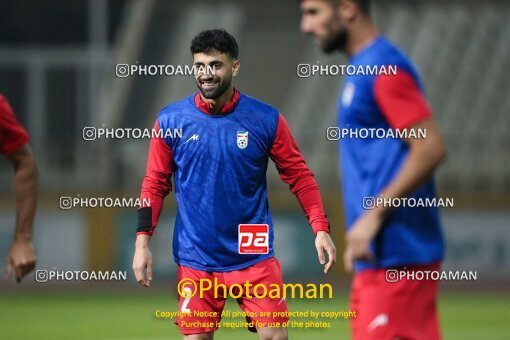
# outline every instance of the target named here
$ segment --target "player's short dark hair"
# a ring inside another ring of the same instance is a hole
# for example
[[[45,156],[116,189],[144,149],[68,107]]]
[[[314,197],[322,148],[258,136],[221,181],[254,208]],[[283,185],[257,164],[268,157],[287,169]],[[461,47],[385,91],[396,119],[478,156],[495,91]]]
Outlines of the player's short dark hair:
[[[212,29],[210,30],[205,30],[197,34],[192,40],[190,49],[192,54],[200,53],[209,54],[215,50],[219,52],[227,54],[234,59],[238,59],[238,45],[234,37],[227,32],[223,29]]]

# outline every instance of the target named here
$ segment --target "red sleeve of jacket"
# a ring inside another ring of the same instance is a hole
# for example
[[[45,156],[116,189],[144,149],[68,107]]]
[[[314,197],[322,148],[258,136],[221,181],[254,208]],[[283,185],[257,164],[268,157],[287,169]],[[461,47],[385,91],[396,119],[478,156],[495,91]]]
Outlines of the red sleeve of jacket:
[[[9,154],[20,149],[22,147],[29,141],[29,135],[17,120],[14,115],[11,107],[6,99],[0,94],[0,154]]]
[[[141,205],[145,202],[150,202],[150,206],[141,206],[138,215],[138,225],[137,234],[144,234],[152,236],[153,232],[157,225],[161,212],[165,196],[171,191],[172,187],[171,181],[173,157],[171,149],[163,138],[152,138],[150,144],[146,173],[143,181],[140,199]],[[157,119],[154,125],[154,130],[159,130],[159,125]]]
[[[308,168],[292,135],[284,117],[280,113],[276,135],[270,151],[270,157],[274,162],[279,173],[280,178],[285,182],[296,197],[304,211],[311,226],[315,234],[320,231],[330,232],[329,222],[324,212],[323,205],[318,186],[315,180],[312,171]]]
[[[376,101],[388,122],[393,129],[405,129],[410,127],[415,124],[432,116],[431,110],[423,94],[415,80],[409,73],[399,69],[396,75],[381,75],[376,78],[374,90]]]

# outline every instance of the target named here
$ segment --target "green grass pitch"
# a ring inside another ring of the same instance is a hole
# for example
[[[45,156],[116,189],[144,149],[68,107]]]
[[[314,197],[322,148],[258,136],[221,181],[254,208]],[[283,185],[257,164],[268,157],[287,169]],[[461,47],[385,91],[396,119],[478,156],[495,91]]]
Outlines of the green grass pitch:
[[[33,293],[19,294],[7,296],[4,292],[0,298],[1,339],[157,339],[181,339],[175,326],[168,320],[156,318],[154,314],[157,309],[165,311],[174,311],[176,307],[172,294],[152,293],[143,294],[115,293],[45,293],[37,294]],[[497,340],[510,339],[510,300],[508,295],[481,293],[465,293],[443,292],[440,299],[441,321],[444,339],[460,339],[464,340],[477,339]],[[290,329],[290,339],[298,340],[311,339],[349,339],[348,321],[340,319],[331,323],[331,328],[319,330]],[[294,300],[289,302],[289,309],[294,310],[312,309],[316,311],[347,310],[347,294],[343,294],[339,300],[314,301]],[[258,339],[257,336],[243,329],[232,330],[224,329],[217,332],[215,339]],[[234,301],[228,301],[226,309],[238,310]]]

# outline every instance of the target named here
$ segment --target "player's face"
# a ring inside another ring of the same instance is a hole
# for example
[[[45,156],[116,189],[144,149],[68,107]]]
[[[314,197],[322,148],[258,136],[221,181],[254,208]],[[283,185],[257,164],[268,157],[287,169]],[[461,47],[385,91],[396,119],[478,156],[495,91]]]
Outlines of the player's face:
[[[300,7],[302,16],[300,25],[301,31],[307,34],[313,35],[315,43],[320,46],[325,53],[330,53],[336,50],[344,50],[347,42],[347,30],[340,15],[340,5],[335,2],[324,0],[303,0]]]
[[[215,99],[219,97],[231,86],[233,77],[235,77],[239,69],[239,61],[232,58],[227,54],[216,51],[214,51],[209,54],[197,53],[193,55],[195,68],[200,71],[195,74],[196,83],[203,97],[210,99]],[[214,72],[209,71],[214,67]]]

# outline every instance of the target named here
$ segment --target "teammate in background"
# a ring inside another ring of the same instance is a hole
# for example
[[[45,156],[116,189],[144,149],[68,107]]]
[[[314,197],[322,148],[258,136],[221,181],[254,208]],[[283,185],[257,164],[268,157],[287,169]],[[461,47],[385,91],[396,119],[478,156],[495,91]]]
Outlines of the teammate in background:
[[[36,209],[37,197],[37,184],[38,180],[36,164],[31,150],[28,144],[29,137],[27,133],[17,121],[7,100],[0,94],[0,153],[4,155],[11,163],[14,169],[14,186],[16,198],[16,225],[14,233],[14,240],[7,256],[6,279],[10,279],[14,272],[18,283],[27,274],[34,269],[36,261],[36,257],[32,242],[32,227]]]
[[[178,280],[218,279],[219,283],[229,286],[248,282],[253,285],[264,284],[268,287],[272,284],[283,285],[281,268],[273,253],[273,226],[267,198],[266,172],[269,158],[274,161],[281,179],[287,183],[301,205],[316,236],[315,243],[320,263],[325,265],[324,273],[328,272],[336,261],[336,249],[329,235],[329,222],[324,212],[320,193],[312,172],[308,169],[283,116],[273,107],[238,91],[233,86],[233,78],[239,73],[238,46],[234,38],[224,30],[213,29],[201,32],[190,43],[194,64],[197,68],[214,67],[214,72],[199,72],[194,76],[199,92],[164,108],[153,126],[157,129],[183,129],[182,138],[151,139],[146,175],[143,181],[141,199],[150,199],[151,206],[140,208],[133,267],[137,280],[148,288],[152,280],[152,260],[148,245],[159,218],[164,198],[172,188],[170,179],[173,174],[178,209],[173,238],[174,259],[178,266]],[[221,317],[196,318],[192,314],[175,320],[185,339],[212,339]],[[243,310],[251,313],[272,312],[288,312],[285,299],[253,298],[253,292],[244,292],[238,303]],[[215,298],[210,290],[202,299],[197,296],[179,300],[179,311],[222,312],[226,299]],[[263,231],[263,246],[258,253],[243,253],[240,249],[243,237],[238,229],[241,224],[267,224],[267,230]],[[261,339],[287,339],[287,330],[283,327],[264,327],[270,322],[288,322],[288,317],[271,318],[258,316],[254,321],[263,326],[256,328]],[[192,324],[198,322],[206,326],[186,327],[186,323]],[[329,259],[326,264],[325,251]]]
[[[338,126],[344,128],[425,129],[427,137],[423,139],[341,139],[340,144],[343,194],[347,229],[344,260],[347,271],[355,270],[351,294],[351,308],[358,311],[358,317],[350,320],[354,339],[370,340],[411,339],[435,340],[440,338],[437,310],[438,281],[406,281],[392,282],[385,277],[387,269],[422,270],[438,270],[443,257],[444,247],[438,208],[395,208],[380,206],[365,210],[362,206],[364,197],[403,198],[432,198],[436,196],[432,174],[446,155],[446,149],[423,93],[423,88],[415,68],[406,56],[395,45],[379,34],[370,16],[370,0],[302,0],[300,4],[302,16],[300,30],[315,37],[315,42],[327,53],[338,51],[348,54],[350,65],[397,65],[397,76],[347,76],[340,96]]]

